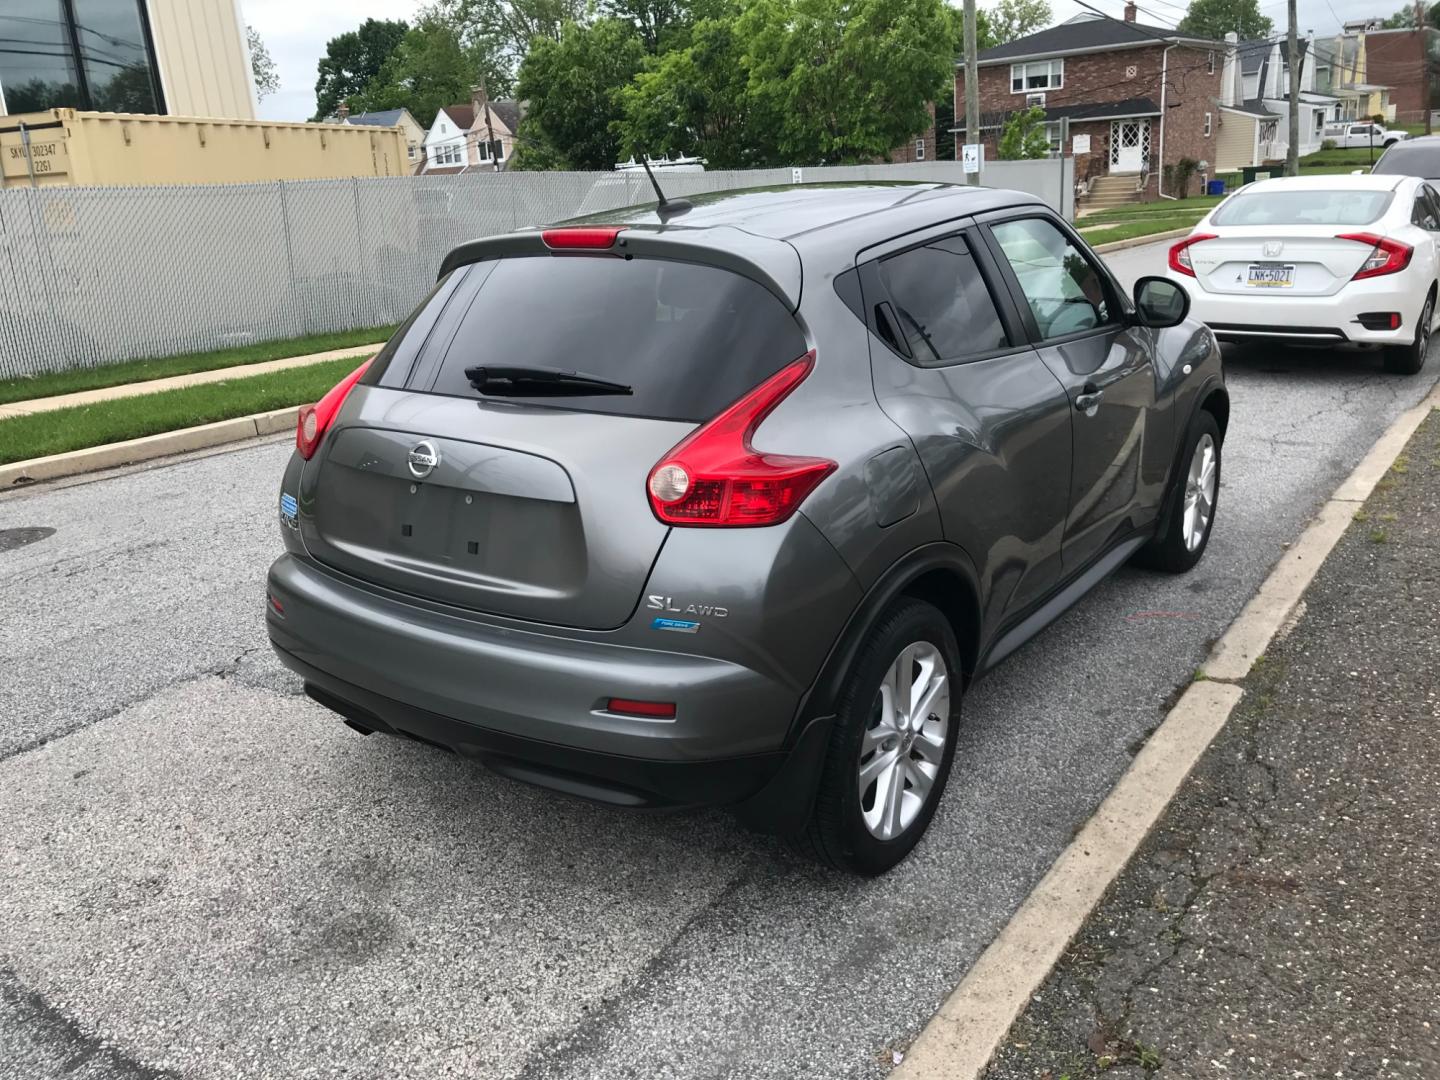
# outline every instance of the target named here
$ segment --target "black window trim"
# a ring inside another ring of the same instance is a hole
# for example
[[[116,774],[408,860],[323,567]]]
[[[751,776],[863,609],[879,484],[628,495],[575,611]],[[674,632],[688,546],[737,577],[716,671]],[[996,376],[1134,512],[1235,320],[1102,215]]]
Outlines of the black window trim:
[[[1030,345],[1008,291],[1003,288],[991,255],[971,217],[941,223],[894,237],[864,249],[857,264],[865,322],[872,336],[893,355],[914,367],[926,370],[941,370],[1030,351]],[[1004,347],[939,361],[925,362],[897,348],[880,332],[875,313],[881,304],[888,303],[893,307],[894,301],[880,279],[879,262],[956,236],[966,243],[997,313],[1009,344]]]
[[[1051,346],[1113,333],[1127,328],[1133,320],[1133,306],[1103,261],[1068,223],[1047,208],[1033,207],[1022,212],[1000,211],[977,216],[992,258],[1018,312],[1030,347]],[[1116,317],[1098,326],[1055,337],[1043,337],[1023,290],[992,230],[994,225],[1037,217],[1056,227],[1095,270],[1116,312]]]

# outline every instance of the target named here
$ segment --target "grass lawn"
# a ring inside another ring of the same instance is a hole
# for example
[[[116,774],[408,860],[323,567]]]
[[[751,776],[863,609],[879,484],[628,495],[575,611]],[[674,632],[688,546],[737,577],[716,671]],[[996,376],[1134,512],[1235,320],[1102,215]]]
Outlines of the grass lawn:
[[[1172,216],[1154,216],[1095,229],[1088,229],[1081,232],[1086,241],[1093,246],[1110,242],[1129,239],[1182,228],[1188,229],[1194,226],[1204,214],[1197,212]]]
[[[1163,200],[1101,210],[1079,219],[1080,227],[1087,227],[1098,224],[1177,215],[1191,210],[1201,215],[1222,201],[1222,196],[1198,196],[1177,200]]]
[[[385,326],[244,345],[218,351],[130,361],[94,368],[85,368],[0,380],[0,404],[51,396],[298,356],[340,348],[376,343],[388,339],[395,330],[395,326]]]
[[[347,358],[294,369],[137,396],[28,416],[0,419],[0,464],[90,447],[315,401],[361,362],[361,358]]]

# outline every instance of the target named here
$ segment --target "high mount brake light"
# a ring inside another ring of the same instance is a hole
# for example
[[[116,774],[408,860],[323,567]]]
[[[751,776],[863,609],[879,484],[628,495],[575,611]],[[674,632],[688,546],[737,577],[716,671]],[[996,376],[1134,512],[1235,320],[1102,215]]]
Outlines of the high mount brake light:
[[[613,247],[622,228],[615,226],[598,226],[594,227],[565,227],[543,230],[542,239],[548,248],[558,250],[576,249],[581,250],[603,250]]]
[[[677,444],[652,468],[646,487],[656,518],[669,525],[705,527],[745,527],[774,525],[787,520],[809,494],[838,464],[825,458],[773,454],[756,450],[750,441],[761,422],[807,377],[816,362],[813,350],[776,373]]]
[[[315,404],[302,407],[297,417],[296,448],[306,461],[312,458],[330,425],[353,387],[369,368],[372,359],[368,359],[333,387]]]
[[[1415,252],[1411,245],[1374,234],[1363,232],[1337,235],[1337,239],[1357,242],[1373,246],[1373,250],[1351,279],[1358,280],[1396,273],[1407,268]]]
[[[1180,240],[1169,249],[1168,262],[1170,269],[1192,277],[1196,276],[1191,261],[1188,248],[1200,242],[1219,238],[1214,234],[1195,234]]]

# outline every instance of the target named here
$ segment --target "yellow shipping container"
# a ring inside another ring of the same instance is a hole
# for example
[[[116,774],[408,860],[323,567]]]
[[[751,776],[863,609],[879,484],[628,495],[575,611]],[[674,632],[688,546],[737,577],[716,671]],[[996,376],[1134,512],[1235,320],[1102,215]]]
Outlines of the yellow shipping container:
[[[42,112],[0,117],[0,155],[4,187],[51,185],[100,186],[240,183],[256,181],[398,176],[410,173],[404,132],[398,128],[91,112],[57,109]]]

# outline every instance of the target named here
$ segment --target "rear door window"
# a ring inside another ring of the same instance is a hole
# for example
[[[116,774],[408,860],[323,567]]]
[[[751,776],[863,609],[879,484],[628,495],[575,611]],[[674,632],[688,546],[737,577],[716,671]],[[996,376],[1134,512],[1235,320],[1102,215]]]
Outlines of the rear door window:
[[[963,236],[952,236],[879,260],[878,275],[886,291],[897,326],[890,331],[904,341],[914,362],[927,366],[958,362],[996,352],[1010,345],[994,301]]]
[[[445,349],[432,385],[410,387],[450,396],[482,397],[471,385],[465,369],[487,365],[530,366],[578,372],[632,387],[631,395],[585,394],[554,397],[495,396],[485,400],[526,403],[560,409],[692,421],[704,421],[808,350],[803,332],[783,302],[756,281],[714,266],[660,259],[624,259],[611,256],[536,256],[507,258],[462,268],[466,275],[484,274],[453,337],[435,347]],[[416,372],[434,370],[431,364],[420,364]]]

